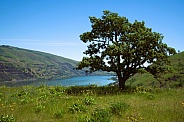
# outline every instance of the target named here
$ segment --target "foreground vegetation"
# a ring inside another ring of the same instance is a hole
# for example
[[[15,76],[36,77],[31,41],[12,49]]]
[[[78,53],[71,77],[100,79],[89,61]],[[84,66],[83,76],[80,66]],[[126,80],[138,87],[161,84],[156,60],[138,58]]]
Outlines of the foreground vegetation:
[[[94,85],[86,86],[73,86],[69,87],[55,86],[45,86],[43,85],[38,87],[32,86],[16,87],[6,87],[4,86],[0,87],[0,121],[4,122],[7,121],[30,122],[28,121],[35,122],[41,121],[50,122],[76,122],[115,122],[129,121],[134,122],[148,122],[146,121],[155,122],[182,122],[184,119],[183,112],[184,114],[184,88],[172,89],[145,88],[141,87],[133,88],[126,88],[126,93],[125,91],[121,91],[117,88],[112,86],[108,86],[98,87]]]

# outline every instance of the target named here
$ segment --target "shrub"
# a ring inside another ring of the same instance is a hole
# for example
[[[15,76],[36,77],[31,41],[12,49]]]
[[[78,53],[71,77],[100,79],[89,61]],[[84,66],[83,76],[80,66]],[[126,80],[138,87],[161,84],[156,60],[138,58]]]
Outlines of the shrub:
[[[20,103],[21,105],[26,104],[30,101],[29,100],[27,97],[23,97],[20,101]]]
[[[86,112],[87,108],[84,106],[80,104],[76,103],[73,104],[73,105],[69,107],[69,112],[73,113],[82,112]]]
[[[3,93],[0,92],[0,98],[2,98],[4,96]]]
[[[7,115],[9,114],[5,115],[1,115],[0,120],[0,122],[15,122],[16,121],[13,115]]]
[[[89,116],[85,115],[81,115],[80,117],[79,115],[77,122],[93,122]]]
[[[60,86],[50,86],[49,89],[50,94],[63,93],[64,93],[65,89],[64,87]]]
[[[111,103],[110,108],[112,114],[118,115],[122,115],[124,112],[125,114],[125,112],[129,107],[129,105],[123,102],[119,102],[115,103]]]
[[[152,100],[156,97],[155,96],[151,94],[147,94],[146,98],[150,100]]]
[[[114,86],[98,86],[98,87],[95,85],[89,85],[87,86],[75,86],[67,87],[69,88],[65,89],[65,93],[69,95],[80,95],[82,94],[95,95],[93,94],[97,95],[101,95],[114,94],[118,94],[122,92],[118,87]]]
[[[62,118],[64,116],[64,112],[62,110],[58,110],[54,112],[53,116],[56,118]]]
[[[41,95],[38,99],[38,100],[42,100],[46,101],[48,96],[48,94],[45,94],[45,93]]]
[[[84,104],[87,105],[93,105],[95,100],[94,99],[94,98],[87,96],[89,97],[85,97],[85,99],[83,101]]]
[[[35,109],[35,113],[38,113],[42,111],[42,110],[46,107],[40,104],[38,104]]]
[[[98,109],[95,109],[94,113],[92,115],[91,121],[96,122],[110,122],[111,120],[111,116],[112,116],[110,112],[106,109],[102,109],[96,108]]]
[[[144,121],[144,117],[143,119],[140,115],[133,114],[128,116],[127,117],[127,121],[130,122],[139,122]]]

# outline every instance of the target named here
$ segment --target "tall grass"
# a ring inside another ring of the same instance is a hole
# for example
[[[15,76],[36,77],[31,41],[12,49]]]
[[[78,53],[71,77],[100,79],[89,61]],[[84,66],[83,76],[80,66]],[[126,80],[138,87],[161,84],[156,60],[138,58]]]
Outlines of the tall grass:
[[[74,86],[70,87],[54,86],[45,86],[43,85],[38,87],[31,86],[17,87],[0,87],[0,114],[7,119],[14,121],[21,122],[33,121],[42,122],[71,122],[79,121],[81,122],[98,121],[96,120],[118,122],[127,121],[158,122],[182,122],[184,119],[183,113],[184,111],[184,88],[174,89],[157,89],[140,87],[136,88],[127,88],[126,91],[122,91],[115,87],[109,86],[98,87],[94,85],[88,86]]]

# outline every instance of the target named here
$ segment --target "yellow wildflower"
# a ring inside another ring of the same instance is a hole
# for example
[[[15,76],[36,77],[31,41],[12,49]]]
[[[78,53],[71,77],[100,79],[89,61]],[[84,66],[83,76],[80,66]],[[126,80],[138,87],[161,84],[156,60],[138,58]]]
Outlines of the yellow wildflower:
[[[140,117],[141,120],[144,120],[142,119],[144,118]]]

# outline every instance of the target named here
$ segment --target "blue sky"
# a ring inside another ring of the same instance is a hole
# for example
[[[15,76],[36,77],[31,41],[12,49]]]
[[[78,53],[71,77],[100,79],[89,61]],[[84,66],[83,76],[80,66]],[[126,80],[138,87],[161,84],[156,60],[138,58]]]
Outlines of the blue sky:
[[[120,16],[124,16],[128,18],[130,22],[134,22],[136,20],[141,21],[145,21],[147,27],[152,28],[156,32],[162,33],[164,36],[163,42],[167,44],[168,46],[173,47],[177,50],[184,51],[184,26],[183,22],[184,18],[184,0],[0,0],[0,45],[9,45],[22,48],[46,52],[61,56],[80,61],[84,55],[83,53],[87,45],[80,41],[79,36],[81,33],[91,30],[91,25],[89,21],[89,16],[101,17],[103,13],[101,12],[104,10],[109,10],[112,12],[118,13]]]

